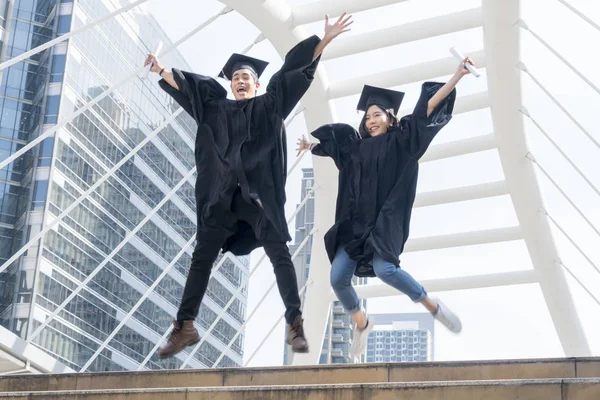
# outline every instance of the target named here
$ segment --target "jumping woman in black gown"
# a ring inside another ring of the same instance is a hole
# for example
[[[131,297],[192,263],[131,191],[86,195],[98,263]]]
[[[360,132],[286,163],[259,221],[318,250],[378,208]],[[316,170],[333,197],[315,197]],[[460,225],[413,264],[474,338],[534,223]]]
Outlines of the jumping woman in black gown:
[[[438,300],[430,298],[421,284],[400,267],[399,259],[409,235],[409,223],[416,192],[419,160],[437,133],[450,121],[456,96],[455,87],[462,77],[469,73],[463,63],[472,61],[466,58],[448,83],[427,82],[423,84],[420,97],[412,114],[397,120],[397,115],[404,93],[365,85],[357,108],[365,113],[358,132],[348,124],[331,124],[323,126],[311,133],[320,143],[309,143],[304,137],[298,141],[299,153],[309,149],[314,155],[331,157],[339,171],[335,223],[325,236],[325,246],[331,262],[331,284],[339,300],[356,324],[351,354],[356,359],[364,352],[369,334],[375,324],[361,309],[359,299],[351,283],[353,275],[361,277],[377,277],[387,284],[406,294],[415,302],[420,302],[450,331],[457,333],[463,328],[460,319]]]

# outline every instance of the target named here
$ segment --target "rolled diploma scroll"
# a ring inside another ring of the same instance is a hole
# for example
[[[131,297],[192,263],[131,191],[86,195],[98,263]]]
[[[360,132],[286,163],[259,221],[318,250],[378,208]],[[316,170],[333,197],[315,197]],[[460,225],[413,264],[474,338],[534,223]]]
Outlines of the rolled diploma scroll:
[[[460,62],[464,62],[465,56],[461,53],[454,47],[450,47],[450,51]],[[480,77],[480,73],[478,71],[474,66],[467,62],[466,64],[465,62],[465,67],[476,77]]]
[[[152,67],[152,63],[151,63],[147,65],[145,70],[142,74],[142,79],[147,79],[150,71]],[[162,48],[163,44],[163,42],[161,41],[159,41],[156,51],[154,53],[155,56],[159,56],[158,55]]]

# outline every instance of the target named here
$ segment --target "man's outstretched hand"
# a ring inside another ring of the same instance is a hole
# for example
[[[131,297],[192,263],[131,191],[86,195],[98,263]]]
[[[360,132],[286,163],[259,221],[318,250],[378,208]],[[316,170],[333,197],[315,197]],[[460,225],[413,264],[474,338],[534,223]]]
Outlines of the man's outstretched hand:
[[[159,73],[163,68],[158,59],[155,55],[149,53],[144,63],[145,68],[148,64],[152,64],[151,71],[155,73]]]
[[[296,149],[297,151],[297,157],[301,155],[304,151],[311,150],[311,143],[306,139],[304,135],[299,139],[298,138],[297,144],[298,148]]]
[[[338,19],[335,23],[331,24],[328,15],[325,16],[325,30],[323,39],[320,42],[315,49],[313,56],[313,61],[317,59],[321,54],[327,45],[334,39],[342,33],[350,31],[349,26],[355,21],[352,21],[352,15],[346,16],[348,12],[344,12]]]

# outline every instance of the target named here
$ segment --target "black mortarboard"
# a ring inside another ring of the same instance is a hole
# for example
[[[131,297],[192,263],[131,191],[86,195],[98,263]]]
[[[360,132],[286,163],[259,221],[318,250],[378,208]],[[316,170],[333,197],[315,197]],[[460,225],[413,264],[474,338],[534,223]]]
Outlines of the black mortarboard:
[[[240,54],[234,53],[229,59],[221,71],[218,77],[225,78],[231,80],[233,75],[237,70],[242,69],[249,69],[255,73],[259,78],[266,68],[268,64],[268,62]]]
[[[394,114],[397,114],[404,96],[403,92],[396,91],[372,86],[364,85],[364,87],[359,101],[357,107],[358,110],[366,112],[370,106],[377,105],[385,110],[392,109],[394,110]]]

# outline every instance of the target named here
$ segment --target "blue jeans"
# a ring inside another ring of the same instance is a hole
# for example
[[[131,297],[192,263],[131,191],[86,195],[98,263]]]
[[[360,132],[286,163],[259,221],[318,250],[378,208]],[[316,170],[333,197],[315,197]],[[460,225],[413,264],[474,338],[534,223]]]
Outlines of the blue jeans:
[[[360,304],[359,299],[352,285],[352,279],[357,263],[354,259],[353,261],[341,245],[340,245],[332,263],[330,279],[333,290],[347,312],[351,314],[360,310]],[[410,274],[393,264],[382,259],[379,255],[375,254],[373,261],[374,272],[383,282],[395,288],[401,292],[409,296],[413,302],[421,302],[428,296],[423,286],[416,281]]]

